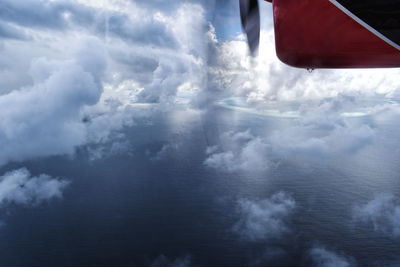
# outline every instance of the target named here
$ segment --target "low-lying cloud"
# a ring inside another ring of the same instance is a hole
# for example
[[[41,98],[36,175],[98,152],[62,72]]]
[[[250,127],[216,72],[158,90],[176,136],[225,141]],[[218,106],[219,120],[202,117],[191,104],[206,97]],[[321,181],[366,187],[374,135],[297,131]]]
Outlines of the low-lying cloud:
[[[373,199],[365,204],[354,207],[353,217],[356,222],[371,225],[375,231],[394,238],[400,238],[400,199],[392,194],[382,194],[377,196]]]
[[[240,215],[239,221],[234,225],[233,230],[238,236],[244,240],[250,241],[265,242],[274,239],[280,238],[291,231],[289,226],[289,222],[296,206],[296,203],[294,199],[286,193],[282,192],[279,192],[266,199],[255,201],[247,199],[241,199],[238,201],[237,208]]]
[[[37,176],[32,176],[28,170],[24,168],[8,172],[0,177],[0,207],[8,204],[29,205],[41,204],[42,202],[57,198],[61,198],[63,195],[63,191],[70,183],[66,180],[52,177],[48,175],[44,174]]]
[[[269,166],[268,151],[269,146],[267,144],[264,140],[251,134],[249,130],[244,132],[229,132],[222,134],[220,138],[221,142],[220,146],[209,147],[206,151],[208,155],[204,163],[208,167],[227,172],[244,171],[260,171],[267,170]]]
[[[353,259],[347,256],[339,254],[333,251],[329,250],[324,247],[320,246],[314,246],[310,251],[309,253],[313,263],[315,267],[349,267],[356,266]]]

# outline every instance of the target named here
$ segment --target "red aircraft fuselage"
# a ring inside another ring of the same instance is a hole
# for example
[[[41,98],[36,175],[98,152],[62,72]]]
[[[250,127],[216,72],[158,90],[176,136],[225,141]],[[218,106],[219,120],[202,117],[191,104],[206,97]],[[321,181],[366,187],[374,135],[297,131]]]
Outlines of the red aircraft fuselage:
[[[302,68],[365,68],[400,67],[400,0],[272,0],[275,31],[276,52],[280,60],[289,65]]]

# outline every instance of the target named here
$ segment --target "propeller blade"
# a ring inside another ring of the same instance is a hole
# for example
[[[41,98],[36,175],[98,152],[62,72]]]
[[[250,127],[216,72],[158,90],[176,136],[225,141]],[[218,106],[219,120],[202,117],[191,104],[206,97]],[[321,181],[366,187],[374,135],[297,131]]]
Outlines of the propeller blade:
[[[240,0],[240,11],[242,27],[246,34],[249,48],[252,55],[258,50],[260,35],[260,14],[259,9],[258,0]]]

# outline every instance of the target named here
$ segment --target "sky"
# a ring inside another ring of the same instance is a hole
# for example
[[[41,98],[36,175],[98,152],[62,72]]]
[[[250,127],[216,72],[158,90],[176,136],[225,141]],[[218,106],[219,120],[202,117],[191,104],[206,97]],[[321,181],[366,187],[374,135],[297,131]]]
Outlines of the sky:
[[[69,177],[58,177],[44,173],[32,174],[23,162],[57,156],[75,157],[78,151],[86,149],[93,160],[124,151],[129,141],[123,133],[124,129],[158,118],[160,113],[172,113],[172,119],[183,123],[208,112],[216,104],[254,114],[273,116],[294,116],[298,120],[283,130],[265,134],[255,133],[250,129],[223,132],[220,137],[221,143],[209,146],[205,152],[204,167],[226,173],[267,171],[276,165],[276,157],[332,158],[343,153],[355,154],[369,146],[380,134],[380,129],[370,122],[353,122],[347,118],[355,116],[384,113],[396,119],[400,110],[394,101],[400,97],[400,69],[315,70],[311,73],[284,65],[275,56],[272,10],[270,3],[261,1],[262,32],[258,58],[251,58],[240,25],[238,2],[231,0],[176,0],[172,1],[142,0],[0,0],[0,6],[0,181],[0,231],[6,228],[7,220],[2,210],[13,205],[35,208],[49,202],[62,200],[64,191],[74,186]],[[241,199],[237,202],[237,209],[241,216],[233,228],[239,238],[252,241],[276,239],[291,232],[288,222],[298,206],[295,199],[286,192],[277,192],[261,200]],[[400,197],[390,193],[375,196],[361,206],[355,207],[354,218],[355,223],[371,225],[372,231],[400,238]],[[329,249],[323,244],[316,244],[308,253],[317,266],[354,266],[354,258]],[[172,266],[188,266],[191,258],[172,260],[160,255],[153,266],[160,266],[167,261]],[[152,156],[153,160],[161,157],[170,150],[179,149],[179,142],[172,141]]]

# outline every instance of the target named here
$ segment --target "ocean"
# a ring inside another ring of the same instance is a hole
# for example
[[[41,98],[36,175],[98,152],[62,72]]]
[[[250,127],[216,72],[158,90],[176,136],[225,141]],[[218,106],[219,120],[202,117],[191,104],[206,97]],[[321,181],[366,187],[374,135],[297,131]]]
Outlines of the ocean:
[[[296,116],[281,116],[240,110],[217,105],[205,114],[187,115],[185,111],[158,115],[157,119],[127,127],[123,131],[126,141],[124,150],[112,150],[107,143],[103,149],[110,152],[98,158],[90,159],[89,148],[80,148],[74,157],[60,156],[10,164],[2,168],[2,172],[25,166],[35,175],[45,173],[55,177],[65,177],[71,181],[62,198],[32,207],[12,205],[6,208],[5,225],[0,228],[0,266],[186,266],[190,263],[194,266],[310,266],[315,263],[309,251],[316,247],[322,247],[346,258],[349,264],[361,266],[400,266],[400,238],[383,231],[378,231],[369,223],[360,223],[354,217],[355,209],[367,203],[380,194],[390,194],[400,198],[400,125],[398,117],[380,113],[346,118],[349,124],[367,123],[375,131],[370,141],[360,148],[350,150],[342,149],[328,155],[304,155],[302,151],[291,151],[281,154],[272,149],[266,161],[266,169],[254,171],[225,171],[206,166],[207,148],[218,147],[224,151],[222,135],[227,132],[249,132],[268,141],[271,133],[279,133],[295,124]],[[256,201],[267,199],[281,191],[295,201],[295,206],[284,222],[286,229],[282,234],[263,238],[245,238],[234,230],[244,213],[239,204],[241,200]]]

